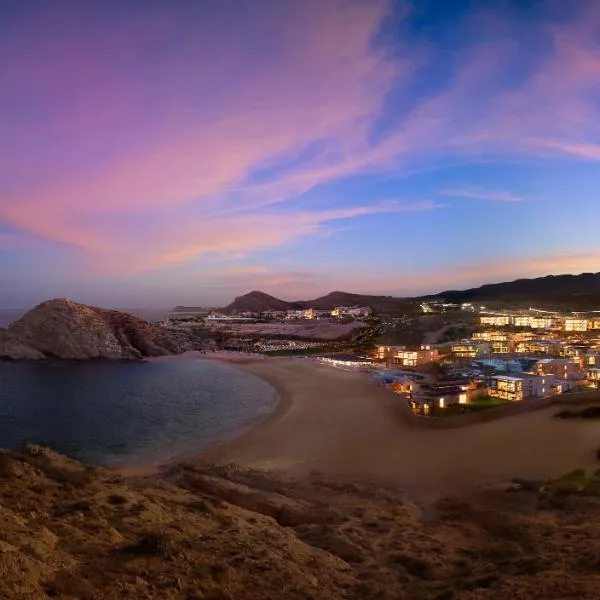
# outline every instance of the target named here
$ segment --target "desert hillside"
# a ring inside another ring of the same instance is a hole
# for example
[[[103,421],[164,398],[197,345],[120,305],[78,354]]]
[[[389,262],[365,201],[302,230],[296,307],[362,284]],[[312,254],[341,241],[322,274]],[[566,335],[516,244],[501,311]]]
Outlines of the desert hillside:
[[[198,600],[372,599],[501,600],[508,598],[597,598],[599,586],[600,478],[575,472],[554,483],[521,482],[461,499],[444,499],[422,508],[394,490],[325,479],[315,471],[306,483],[284,481],[272,475],[226,466],[180,464],[154,477],[125,477],[100,468],[86,466],[34,445],[22,453],[0,452],[0,545],[1,599],[59,598],[65,600],[157,599]]]
[[[507,282],[487,284],[480,287],[463,290],[450,290],[424,298],[437,300],[442,299],[451,302],[484,302],[525,303],[528,307],[532,302],[542,306],[575,310],[575,309],[592,310],[597,308],[600,301],[600,273],[582,273],[578,275],[567,274],[563,275],[551,275],[530,279],[523,279]]]

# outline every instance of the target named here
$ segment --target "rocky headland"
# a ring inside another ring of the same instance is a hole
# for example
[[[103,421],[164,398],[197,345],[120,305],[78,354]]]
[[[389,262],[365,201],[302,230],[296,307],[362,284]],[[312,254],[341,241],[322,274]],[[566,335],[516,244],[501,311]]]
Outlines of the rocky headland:
[[[152,324],[126,313],[81,304],[68,299],[55,299],[41,303],[5,329],[0,329],[0,358],[19,360],[29,360],[51,358],[83,360],[88,359],[135,359],[179,353],[200,348],[201,342],[189,331],[175,330]]]

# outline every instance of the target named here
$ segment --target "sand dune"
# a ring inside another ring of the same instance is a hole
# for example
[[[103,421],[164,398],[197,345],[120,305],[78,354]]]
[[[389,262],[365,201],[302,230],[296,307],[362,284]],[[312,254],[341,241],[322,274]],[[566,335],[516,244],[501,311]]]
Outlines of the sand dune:
[[[335,370],[306,360],[286,358],[239,362],[238,366],[269,381],[277,388],[282,398],[280,405],[269,419],[238,439],[204,452],[201,458],[221,463],[233,462],[246,467],[285,471],[298,476],[317,469],[330,476],[377,481],[427,493],[460,491],[466,488],[508,480],[514,477],[541,478],[558,476],[571,469],[595,465],[595,451],[600,443],[600,426],[595,422],[565,421],[553,418],[556,407],[458,429],[438,430],[418,428],[403,419],[397,403],[402,402],[396,395],[377,385],[361,374]]]

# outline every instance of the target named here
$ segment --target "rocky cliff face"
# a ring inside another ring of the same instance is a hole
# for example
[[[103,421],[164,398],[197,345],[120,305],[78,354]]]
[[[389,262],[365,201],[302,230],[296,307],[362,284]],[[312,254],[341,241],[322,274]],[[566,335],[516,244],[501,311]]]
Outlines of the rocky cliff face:
[[[184,332],[175,334],[165,328],[150,324],[143,320],[128,314],[85,305],[66,299],[57,299],[44,302],[30,311],[6,330],[0,331],[0,357],[15,359],[38,359],[48,357],[67,359],[91,359],[96,358],[119,359],[130,359],[179,353],[194,348],[190,335]]]

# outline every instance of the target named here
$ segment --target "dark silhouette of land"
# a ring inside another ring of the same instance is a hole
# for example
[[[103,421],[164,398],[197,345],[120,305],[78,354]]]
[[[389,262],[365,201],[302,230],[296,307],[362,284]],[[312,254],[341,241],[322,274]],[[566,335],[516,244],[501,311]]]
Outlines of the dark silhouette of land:
[[[411,298],[357,294],[340,291],[335,291],[312,300],[285,301],[260,291],[254,291],[239,297],[221,310],[226,313],[298,310],[311,307],[320,310],[329,310],[339,306],[369,306],[377,312],[385,314],[408,313],[418,310],[420,301],[444,301],[452,303],[462,303],[535,304],[540,307],[574,310],[591,310],[600,307],[600,273],[584,273],[579,275],[553,275],[530,279],[521,279],[510,282],[491,284],[465,290],[450,290],[431,295]]]

